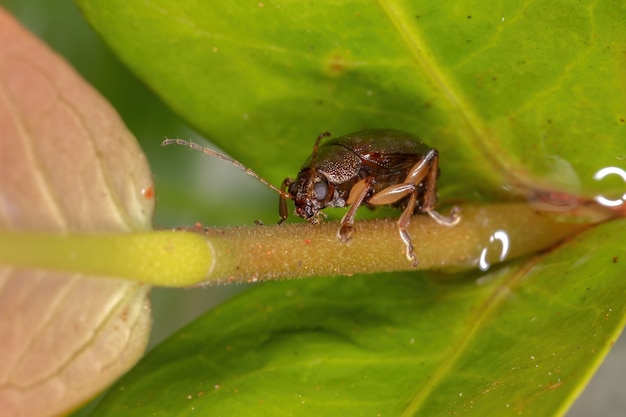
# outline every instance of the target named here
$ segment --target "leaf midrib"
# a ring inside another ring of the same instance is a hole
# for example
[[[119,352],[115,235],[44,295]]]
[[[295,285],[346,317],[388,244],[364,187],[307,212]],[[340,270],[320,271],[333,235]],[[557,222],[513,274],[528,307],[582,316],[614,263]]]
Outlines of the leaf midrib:
[[[492,166],[495,172],[499,173],[500,178],[507,178],[511,176],[511,171],[500,158],[493,157],[497,152],[490,147],[489,141],[483,140],[483,130],[479,126],[479,117],[470,110],[471,106],[467,105],[451,83],[440,75],[444,73],[434,61],[426,58],[434,55],[423,52],[429,50],[417,31],[411,29],[409,20],[404,18],[406,14],[395,0],[380,0],[379,4],[391,23],[403,40],[410,54],[424,72],[426,76],[442,94],[456,112],[461,124],[465,125],[467,134],[473,147],[480,151],[484,164]]]

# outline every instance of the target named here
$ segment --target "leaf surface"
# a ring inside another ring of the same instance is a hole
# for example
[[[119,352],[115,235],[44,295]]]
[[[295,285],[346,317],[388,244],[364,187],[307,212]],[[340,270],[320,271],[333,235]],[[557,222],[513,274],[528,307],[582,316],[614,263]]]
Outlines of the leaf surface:
[[[625,221],[592,229],[553,252],[479,274],[472,274],[450,280],[444,276],[428,279],[424,275],[407,273],[390,275],[345,277],[266,284],[231,301],[192,323],[150,354],[128,375],[120,381],[96,411],[95,416],[140,415],[176,412],[180,415],[290,415],[314,416],[369,415],[393,416],[436,415],[444,413],[471,415],[561,415],[577,395],[585,379],[616,340],[624,324],[623,258],[616,262],[606,253],[626,253],[626,244],[606,240],[614,228],[624,231]]]
[[[616,175],[599,182],[593,175],[606,166],[624,166],[624,139],[626,135],[626,89],[623,52],[626,29],[621,20],[626,6],[614,2],[572,5],[566,1],[524,4],[506,0],[495,6],[469,0],[449,5],[415,0],[376,3],[356,2],[253,2],[240,4],[154,1],[141,6],[120,1],[78,1],[85,15],[121,58],[179,113],[219,145],[277,184],[288,174],[293,175],[310,152],[316,135],[327,130],[339,135],[371,127],[402,129],[416,134],[440,151],[445,196],[457,199],[501,195],[501,186],[528,188],[550,188],[594,198],[600,191],[613,198],[623,194],[624,182]],[[602,150],[592,146],[602,142]]]

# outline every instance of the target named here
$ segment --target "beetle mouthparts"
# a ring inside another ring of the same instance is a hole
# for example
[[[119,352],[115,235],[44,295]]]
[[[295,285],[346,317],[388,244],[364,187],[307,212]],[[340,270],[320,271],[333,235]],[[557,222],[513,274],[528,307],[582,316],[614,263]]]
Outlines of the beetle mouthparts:
[[[319,222],[318,218],[320,214],[320,210],[323,208],[320,203],[320,202],[314,199],[304,198],[300,198],[295,200],[295,214],[313,223],[317,223]]]

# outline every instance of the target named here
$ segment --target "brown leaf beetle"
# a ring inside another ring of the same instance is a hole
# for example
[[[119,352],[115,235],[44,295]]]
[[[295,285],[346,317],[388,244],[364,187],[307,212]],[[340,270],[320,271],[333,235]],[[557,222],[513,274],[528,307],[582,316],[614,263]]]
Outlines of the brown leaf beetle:
[[[357,132],[320,143],[323,138],[330,136],[328,132],[321,133],[315,142],[312,154],[304,163],[295,180],[286,177],[279,189],[239,162],[215,151],[180,139],[165,139],[163,146],[175,143],[187,146],[232,163],[280,194],[279,211],[281,224],[288,217],[287,200],[294,200],[295,214],[314,224],[319,222],[324,214],[320,211],[327,207],[349,207],[341,222],[337,237],[343,242],[349,241],[354,230],[354,219],[358,208],[363,205],[371,208],[382,205],[390,205],[404,208],[397,222],[400,236],[405,245],[405,256],[415,266],[418,261],[413,249],[412,241],[407,229],[413,213],[427,213],[440,225],[453,226],[460,221],[459,208],[454,206],[449,216],[443,216],[434,210],[437,202],[436,183],[439,174],[437,150],[428,146],[410,134],[395,130],[372,129]]]

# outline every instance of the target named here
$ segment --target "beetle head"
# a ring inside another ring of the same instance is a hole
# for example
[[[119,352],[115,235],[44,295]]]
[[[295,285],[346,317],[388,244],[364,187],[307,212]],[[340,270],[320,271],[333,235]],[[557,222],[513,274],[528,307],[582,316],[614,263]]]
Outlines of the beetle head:
[[[295,214],[314,224],[319,223],[320,217],[324,215],[320,210],[328,206],[328,204],[333,198],[334,191],[332,186],[323,175],[317,173],[313,179],[312,170],[306,169],[301,172],[293,183],[289,187],[288,192],[291,195],[295,205]]]

